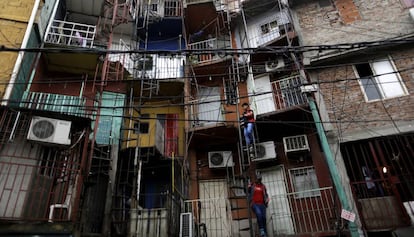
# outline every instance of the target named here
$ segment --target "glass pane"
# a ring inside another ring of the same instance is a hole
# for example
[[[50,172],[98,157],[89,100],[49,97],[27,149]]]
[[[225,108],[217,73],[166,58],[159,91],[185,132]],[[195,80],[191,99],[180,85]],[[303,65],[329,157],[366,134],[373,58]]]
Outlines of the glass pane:
[[[373,78],[360,78],[360,82],[362,83],[365,93],[366,96],[369,101],[371,100],[375,100],[380,99],[382,98],[379,92],[379,90],[375,81]]]
[[[382,61],[372,63],[373,70],[375,71],[375,75],[380,75],[376,77],[379,85],[383,92],[385,98],[400,96],[404,95],[405,93],[400,81],[390,61],[386,59]]]

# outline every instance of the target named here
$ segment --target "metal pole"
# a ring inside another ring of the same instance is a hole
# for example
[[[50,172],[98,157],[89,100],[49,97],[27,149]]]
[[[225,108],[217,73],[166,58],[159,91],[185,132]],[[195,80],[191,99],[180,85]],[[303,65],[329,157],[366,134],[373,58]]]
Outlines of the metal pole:
[[[307,96],[309,104],[313,117],[321,143],[322,147],[329,170],[337,193],[341,204],[342,208],[349,211],[350,210],[350,206],[340,179],[340,178],[329,144],[322,124],[319,115],[318,111],[316,107],[316,104],[311,94],[308,94]],[[349,222],[349,230],[352,237],[359,237],[358,228],[354,222]]]

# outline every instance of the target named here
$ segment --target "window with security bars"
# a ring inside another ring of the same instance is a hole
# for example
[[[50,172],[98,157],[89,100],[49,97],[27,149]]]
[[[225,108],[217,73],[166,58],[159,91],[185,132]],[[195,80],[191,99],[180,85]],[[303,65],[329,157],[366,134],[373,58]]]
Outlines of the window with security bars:
[[[296,198],[302,198],[319,196],[321,195],[317,178],[315,171],[315,169],[312,165],[307,167],[303,167],[291,169],[289,171],[291,182],[293,189],[296,194],[295,195]]]
[[[271,32],[277,29],[278,29],[278,24],[277,20],[273,20],[273,21],[260,25],[261,33],[262,34],[266,34]]]

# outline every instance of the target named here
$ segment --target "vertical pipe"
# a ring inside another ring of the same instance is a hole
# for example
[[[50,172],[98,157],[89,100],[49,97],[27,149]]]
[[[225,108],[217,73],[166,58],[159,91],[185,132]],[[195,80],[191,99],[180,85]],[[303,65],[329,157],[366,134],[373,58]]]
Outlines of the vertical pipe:
[[[24,55],[24,51],[19,51],[13,70],[11,75],[12,75],[4,93],[3,100],[2,99],[1,105],[6,106],[8,105],[8,101],[10,98],[13,87],[18,75],[19,70],[23,60]],[[36,0],[33,7],[31,15],[28,22],[24,37],[21,44],[21,48],[26,48],[29,40],[30,36],[34,23],[35,18],[39,7],[40,1],[41,0]]]
[[[313,95],[308,94],[308,100],[309,104],[315,124],[321,142],[323,153],[324,151],[325,156],[332,179],[337,193],[343,209],[350,210],[349,202],[346,196],[344,188],[342,185],[337,167],[334,160],[333,155],[329,146],[327,138],[316,107],[316,104],[312,96]],[[349,230],[352,237],[359,237],[358,228],[354,222],[349,222]]]

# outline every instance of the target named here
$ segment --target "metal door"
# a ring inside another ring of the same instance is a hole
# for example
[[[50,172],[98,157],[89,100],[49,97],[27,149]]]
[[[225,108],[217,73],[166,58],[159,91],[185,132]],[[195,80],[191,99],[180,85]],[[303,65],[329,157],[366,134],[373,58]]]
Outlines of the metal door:
[[[266,185],[270,200],[267,210],[267,230],[270,236],[286,234],[294,234],[294,230],[290,206],[287,195],[287,187],[285,171],[283,166],[278,166],[273,168],[260,170],[259,172],[262,174],[262,182]]]

